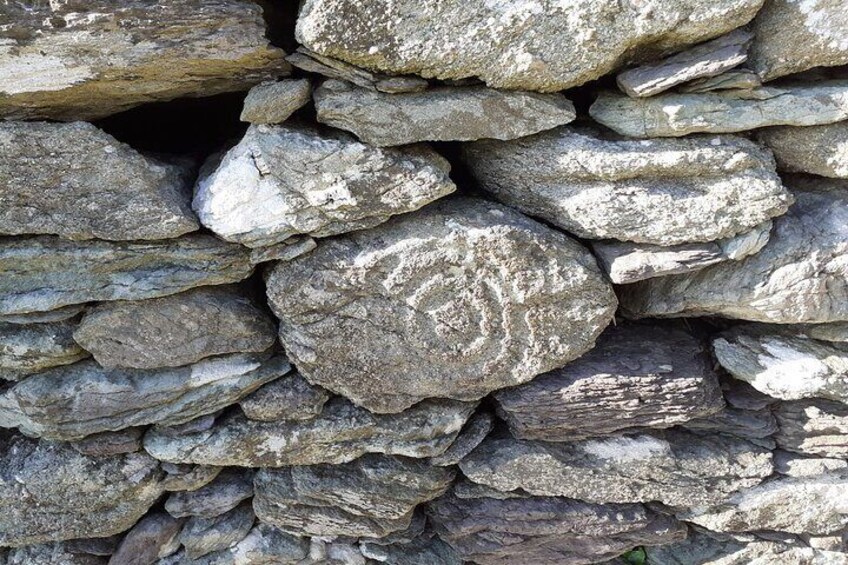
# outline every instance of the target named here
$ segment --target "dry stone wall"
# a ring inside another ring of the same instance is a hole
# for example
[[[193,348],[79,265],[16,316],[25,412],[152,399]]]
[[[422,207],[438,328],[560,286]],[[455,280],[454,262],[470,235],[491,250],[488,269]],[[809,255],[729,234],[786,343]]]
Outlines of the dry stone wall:
[[[0,0],[0,565],[619,565],[848,564],[848,0],[653,0],[639,1],[461,0]],[[181,116],[189,106],[205,112],[199,121]]]

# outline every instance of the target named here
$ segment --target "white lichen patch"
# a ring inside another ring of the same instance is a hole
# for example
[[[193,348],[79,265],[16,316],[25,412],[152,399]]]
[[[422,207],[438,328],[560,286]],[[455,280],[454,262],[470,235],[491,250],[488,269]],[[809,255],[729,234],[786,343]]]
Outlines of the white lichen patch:
[[[640,461],[655,457],[668,456],[671,447],[666,441],[649,436],[636,436],[634,437],[617,437],[599,440],[586,441],[581,447],[587,454],[601,459],[610,460],[619,463],[633,461]]]

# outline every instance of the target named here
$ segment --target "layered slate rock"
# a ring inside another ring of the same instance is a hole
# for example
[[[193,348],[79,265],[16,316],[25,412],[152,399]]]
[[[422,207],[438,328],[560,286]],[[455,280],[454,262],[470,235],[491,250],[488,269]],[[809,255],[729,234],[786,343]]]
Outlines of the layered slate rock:
[[[268,564],[295,565],[304,562],[310,555],[310,545],[309,540],[291,535],[266,524],[258,523],[240,542],[228,548],[205,555],[191,562],[194,565],[257,565]]]
[[[780,87],[765,87],[748,91],[743,90],[712,92],[697,94],[663,94],[656,97],[637,99],[610,92],[602,92],[588,112],[598,122],[623,135],[640,138],[677,137],[699,132],[720,133],[739,132],[769,126],[810,126],[828,124],[848,119],[848,80],[833,81]]]
[[[238,90],[288,71],[283,52],[271,46],[266,38],[261,8],[255,4],[233,0],[176,2],[170,1],[134,0],[117,5],[107,0],[94,0],[81,6],[76,3],[5,3],[0,13],[11,24],[0,31],[0,76],[5,77],[0,92],[0,116],[16,119],[26,118],[91,119],[112,114],[143,103],[168,100],[188,95],[208,95]]]
[[[595,348],[563,367],[537,377],[528,383],[495,393],[499,413],[508,423],[513,434],[518,438],[551,441],[567,441],[610,433],[627,428],[646,427],[665,428],[719,411],[724,405],[716,374],[703,344],[686,331],[666,325],[627,324],[608,328],[600,337]]]
[[[682,540],[686,534],[686,528],[672,517],[652,512],[640,504],[622,504],[596,505],[559,497],[522,497],[503,500],[488,498],[459,499],[450,494],[428,505],[428,515],[438,535],[455,549],[463,559],[484,565],[517,565],[530,563],[559,564],[592,563],[615,557],[639,545],[660,545]]]
[[[91,435],[77,441],[70,443],[76,450],[85,455],[100,456],[116,455],[126,453],[133,453],[142,449],[142,437],[145,429],[141,427],[134,427],[112,432],[103,432]]]
[[[735,136],[705,136],[674,140],[633,141],[609,137],[598,130],[586,128],[561,128],[554,131],[509,142],[485,141],[469,144],[464,150],[466,162],[481,186],[503,202],[531,215],[538,216],[580,237],[592,239],[612,239],[665,246],[693,242],[707,242],[749,231],[757,225],[785,212],[792,200],[776,175],[774,161],[768,152],[749,141]]]
[[[69,320],[86,311],[88,305],[84,304],[74,304],[48,311],[40,312],[31,312],[15,314],[0,315],[0,323],[20,325],[40,324],[44,324]]]
[[[829,457],[839,457],[848,460],[848,404],[826,400],[810,399],[778,403],[774,411],[779,428],[774,437],[778,445],[783,449],[794,452]]]
[[[276,340],[274,324],[267,313],[232,286],[202,287],[166,297],[135,301],[124,301],[100,304],[87,312],[74,334],[74,339],[95,357],[100,365],[107,367],[121,367],[149,369],[187,365],[211,356],[240,352],[262,352],[271,347]]]
[[[280,319],[280,340],[305,379],[345,396],[374,412],[397,412],[427,397],[444,397],[471,400],[508,385],[519,384],[567,362],[588,350],[615,310],[616,301],[608,283],[602,277],[591,254],[574,241],[504,207],[476,199],[457,199],[432,205],[414,215],[396,218],[370,231],[353,233],[325,242],[314,251],[272,270],[266,280],[270,305]]]
[[[151,298],[173,294],[199,286],[232,283],[248,277],[254,269],[248,259],[248,252],[239,246],[225,243],[213,237],[204,235],[188,235],[174,240],[144,243],[95,241],[76,243],[49,236],[0,240],[0,270],[4,275],[0,280],[0,314],[16,314],[44,311],[92,301],[131,300]]]
[[[360,544],[360,550],[363,556],[379,563],[414,565],[462,565],[463,561],[454,549],[429,531],[407,543],[399,543],[384,545],[366,542]]]
[[[558,91],[593,80],[611,71],[637,52],[645,58],[659,51],[670,51],[720,35],[748,22],[763,3],[758,0],[723,0],[708,4],[691,0],[664,0],[647,5],[609,3],[601,5],[549,2],[518,3],[505,6],[482,0],[444,2],[424,5],[413,0],[392,3],[385,0],[310,0],[301,6],[296,32],[297,42],[320,54],[339,59],[364,68],[399,74],[418,74],[427,78],[458,79],[478,77],[495,88]]]
[[[698,93],[709,92],[719,90],[750,90],[762,86],[762,82],[757,74],[747,69],[742,68],[728,71],[716,76],[696,80],[681,86],[676,90],[686,93]]]
[[[127,530],[152,506],[162,493],[160,482],[163,474],[155,460],[145,454],[133,454],[115,457],[90,457],[82,455],[66,444],[31,440],[18,436],[1,438],[0,465],[0,545],[9,547],[86,537],[106,537]]]
[[[848,320],[848,303],[843,299],[848,293],[848,190],[833,189],[820,191],[794,191],[797,202],[785,215],[775,219],[769,243],[758,253],[739,261],[726,262],[691,273],[650,279],[622,287],[619,295],[624,313],[631,317],[653,317],[713,315],[773,323],[824,323]]]
[[[124,563],[154,563],[161,557],[165,557],[178,549],[179,543],[177,538],[182,528],[183,522],[175,519],[164,512],[159,511],[148,514],[143,518],[125,535],[116,551],[111,557],[109,563],[113,565]]]
[[[270,357],[265,354],[236,354],[202,361],[194,365],[172,369],[150,370],[104,369],[91,360],[43,372],[19,382],[0,398],[0,425],[7,427],[16,426],[29,435],[62,440],[78,439],[91,434],[146,424],[172,425],[185,423],[201,415],[212,413],[237,401],[262,385],[289,371],[291,367],[283,357]]]
[[[488,412],[477,412],[468,421],[453,444],[444,453],[430,459],[430,464],[444,467],[458,464],[464,458],[479,445],[494,428],[497,421],[494,415]]]
[[[29,565],[35,563],[39,565],[106,565],[105,558],[92,555],[73,553],[69,543],[55,543],[31,545],[10,549],[6,555],[5,551],[0,552],[0,558],[4,558],[3,565]]]
[[[402,145],[424,141],[464,141],[491,138],[505,140],[526,136],[569,123],[576,117],[574,105],[559,93],[544,94],[528,92],[501,91],[481,86],[431,88],[421,92],[393,94],[383,93],[339,81],[326,81],[316,91],[314,95],[318,121],[353,133],[364,142],[378,146]]]
[[[0,379],[17,380],[26,375],[38,372],[52,367],[70,364],[90,356],[74,340],[72,336],[76,323],[61,321],[52,323],[25,325],[12,324],[0,322]]]
[[[245,99],[244,106],[240,116],[241,121],[257,124],[276,124],[284,122],[296,111],[308,103],[311,99],[312,88],[308,79],[297,79],[263,83],[252,88]]]
[[[250,470],[234,469],[225,469],[209,483],[193,491],[172,493],[165,503],[165,509],[172,517],[179,518],[194,516],[210,519],[224,514],[234,509],[243,501],[253,496],[254,491],[253,486],[254,473]]]
[[[488,439],[459,464],[463,474],[474,481],[507,492],[519,489],[537,496],[564,496],[594,503],[659,501],[670,506],[703,506],[722,502],[735,492],[758,484],[773,472],[772,457],[768,450],[749,443],[720,436],[702,437],[679,429],[579,441],[571,443],[548,443],[506,439]]]
[[[260,520],[295,535],[329,537],[345,536],[354,537],[383,537],[409,527],[415,507],[420,503],[437,498],[447,491],[455,475],[454,470],[433,466],[419,460],[379,455],[366,455],[344,465],[313,465],[261,471],[256,476],[256,494],[254,508]]]
[[[783,400],[795,400],[807,398],[824,398],[848,403],[848,344],[819,341],[778,328],[749,326],[734,328],[712,341],[716,357],[723,367],[736,378],[747,382],[761,392]]]
[[[672,56],[657,63],[642,66],[620,73],[616,79],[618,86],[631,97],[645,97],[652,96],[680,84],[699,78],[716,76],[739,65],[747,60],[748,45],[754,36],[749,32],[741,29]]]
[[[776,127],[759,130],[756,134],[757,140],[769,147],[774,154],[780,169],[789,172],[800,172],[835,178],[848,178],[848,122],[839,122],[832,124],[800,128],[796,127]]]
[[[350,136],[339,132],[321,133],[306,126],[251,126],[238,145],[228,152],[215,170],[199,180],[192,206],[203,224],[222,238],[252,247],[271,246],[299,233],[322,237],[371,227],[384,222],[392,215],[410,212],[454,191],[455,187],[448,175],[450,167],[447,161],[432,150],[423,146],[395,149],[380,149],[358,142]]]
[[[844,65],[848,64],[848,12],[843,0],[816,0],[801,2],[790,0],[769,0],[753,21],[752,28],[756,37],[751,49],[751,67],[765,80],[770,80],[816,67]]]
[[[246,416],[251,420],[271,422],[282,420],[310,420],[320,415],[324,405],[330,397],[329,393],[320,388],[311,385],[297,373],[292,373],[265,385],[240,401],[239,405]]]
[[[246,537],[250,531],[255,521],[255,517],[250,502],[245,502],[234,509],[219,516],[211,518],[192,517],[185,524],[180,534],[179,541],[184,546],[186,554],[190,559],[196,559],[210,553],[225,550],[235,545]]]
[[[277,467],[296,465],[337,464],[348,462],[367,453],[381,453],[420,458],[438,456],[449,447],[475,408],[474,404],[451,401],[425,401],[399,414],[376,415],[340,399],[334,399],[327,404],[319,417],[308,421],[255,422],[237,413],[225,417],[209,430],[193,434],[174,436],[163,430],[152,430],[145,435],[144,446],[146,451],[158,459],[175,463],[195,463],[220,466]]]
[[[172,238],[197,230],[199,226],[189,206],[189,167],[148,158],[92,125],[81,122],[66,124],[39,122],[0,122],[0,220],[0,234],[54,234],[73,239],[150,240]]]

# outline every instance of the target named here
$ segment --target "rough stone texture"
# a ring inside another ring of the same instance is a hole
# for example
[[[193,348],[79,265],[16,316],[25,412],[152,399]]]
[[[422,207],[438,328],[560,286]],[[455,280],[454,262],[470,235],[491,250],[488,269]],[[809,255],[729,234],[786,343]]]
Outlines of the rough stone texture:
[[[776,175],[774,162],[769,153],[748,140],[734,136],[702,136],[683,139],[638,141],[609,138],[599,130],[587,128],[561,128],[554,131],[510,142],[482,141],[464,147],[465,160],[481,186],[503,202],[531,215],[538,216],[580,237],[592,239],[612,239],[662,245],[711,241],[749,231],[757,225],[785,212],[792,200]]]
[[[774,455],[775,470],[782,475],[793,477],[812,477],[830,472],[844,470],[848,469],[848,460],[842,459],[812,457],[808,457],[780,450],[775,450]]]
[[[180,535],[180,541],[185,548],[186,554],[190,559],[196,559],[210,553],[225,550],[235,545],[246,537],[253,526],[255,517],[250,503],[245,502],[234,509],[221,515],[212,518],[192,517],[186,523]]]
[[[40,122],[0,122],[0,229],[0,234],[54,234],[73,239],[152,240],[171,238],[197,230],[199,226],[189,206],[189,167],[146,157],[90,124],[79,122],[68,124]],[[0,113],[4,99],[0,93]],[[3,65],[0,53],[0,70]]]
[[[271,261],[289,261],[299,256],[309,252],[316,248],[317,244],[316,240],[308,236],[294,236],[280,243],[265,247],[251,249],[250,258],[251,263],[256,264]]]
[[[145,428],[135,427],[113,432],[105,432],[88,436],[78,441],[70,443],[76,450],[85,455],[96,456],[108,456],[141,451],[142,447],[142,438]]]
[[[7,556],[0,550],[0,558],[4,565],[106,565],[107,561],[105,558],[91,555],[77,554],[70,552],[67,543],[52,543],[33,545],[11,549]]]
[[[211,519],[224,514],[234,509],[243,501],[253,496],[253,472],[249,470],[227,469],[218,474],[214,480],[200,488],[189,492],[176,492],[171,494],[165,503],[165,508],[170,515],[176,518],[195,516]]]
[[[677,91],[687,93],[698,93],[709,92],[719,90],[750,90],[762,86],[762,82],[757,74],[747,69],[737,69],[728,71],[716,76],[696,80],[681,86]]]
[[[208,554],[192,562],[192,565],[301,565],[309,555],[309,541],[283,532],[278,529],[268,525],[259,523],[255,526],[244,539],[230,548]]]
[[[217,477],[223,469],[221,467],[201,465],[177,465],[163,462],[162,467],[167,473],[166,477],[162,480],[162,485],[165,491],[171,492],[180,491],[194,491],[206,485]]]
[[[87,312],[73,336],[77,343],[93,354],[98,363],[105,367],[125,367],[141,369],[150,369],[188,365],[210,356],[241,352],[262,352],[271,347],[276,340],[275,327],[269,316],[235,287],[221,286],[192,289],[186,292],[155,299],[115,302],[98,305]]]
[[[491,413],[485,412],[478,412],[473,415],[466,424],[453,444],[442,454],[430,459],[430,464],[445,467],[457,464],[480,444],[492,430],[496,423],[496,419]]]
[[[449,447],[475,408],[475,404],[452,401],[425,401],[399,414],[376,415],[342,400],[330,400],[318,418],[304,422],[255,422],[237,413],[225,418],[210,430],[196,434],[172,437],[154,429],[145,436],[144,448],[157,459],[178,463],[193,463],[258,467],[278,467],[291,465],[342,464],[370,452],[423,458],[440,455]]]
[[[67,551],[76,554],[86,554],[94,556],[110,556],[115,553],[122,538],[119,534],[103,538],[85,538],[67,541],[62,543]]]
[[[787,326],[789,330],[816,340],[838,343],[848,343],[848,323],[834,323],[830,324],[805,324]]]
[[[296,111],[307,104],[311,99],[311,82],[307,79],[298,79],[263,83],[252,88],[245,99],[244,106],[240,117],[241,121],[256,124],[278,124],[284,122]]]
[[[295,535],[329,537],[343,536],[360,537],[382,537],[410,526],[415,506],[445,494],[455,476],[455,471],[430,465],[420,460],[369,454],[344,465],[313,465],[260,471],[256,477],[254,508],[260,520]]]
[[[355,403],[377,412],[397,412],[429,396],[473,400],[504,386],[518,384],[565,363],[585,352],[612,316],[617,301],[591,255],[579,244],[502,206],[475,199],[456,199],[437,203],[413,215],[396,218],[372,230],[350,234],[327,242],[311,253],[273,269],[267,279],[269,302],[280,319],[280,340],[305,379],[351,398]]]
[[[162,474],[157,461],[144,454],[132,454],[118,457],[94,458],[82,455],[66,444],[38,441],[15,436],[0,438],[0,546],[17,546],[86,537],[105,537],[128,530],[155,502],[163,491],[160,482]]]
[[[630,317],[685,317],[703,315],[714,315],[773,323],[822,323],[848,320],[848,229],[848,190],[830,190],[818,192],[795,192],[796,204],[783,216],[776,219],[769,242],[759,253],[741,260],[722,263],[691,273],[650,279],[622,287],[619,293],[623,312]]]
[[[20,325],[42,324],[65,321],[75,317],[86,311],[87,307],[85,304],[75,304],[43,312],[36,312],[5,315],[0,315],[0,323],[4,323]]]
[[[698,78],[715,76],[735,67],[746,61],[748,48],[753,36],[750,32],[740,29],[667,58],[659,62],[634,68],[618,74],[616,82],[625,93],[632,97],[645,97],[652,96],[678,85]]]
[[[421,92],[394,94],[382,93],[339,81],[327,81],[316,90],[314,95],[318,121],[353,133],[364,142],[377,146],[401,145],[423,141],[464,141],[490,138],[506,140],[533,134],[572,122],[576,116],[573,104],[560,93],[549,94],[501,91],[481,86],[431,88]]]
[[[687,421],[682,426],[687,429],[710,436],[717,434],[722,434],[747,440],[756,445],[771,449],[776,448],[776,443],[771,438],[778,430],[777,421],[769,408],[753,409],[744,409],[728,406],[717,413]]]
[[[395,149],[381,149],[366,145],[343,133],[321,133],[308,127],[284,125],[280,126],[252,126],[238,145],[227,153],[215,171],[199,180],[192,206],[203,224],[224,239],[253,247],[272,245],[299,233],[321,237],[371,227],[384,222],[391,216],[412,211],[456,190],[448,175],[450,167],[447,161],[432,150],[423,146]]]
[[[268,45],[260,7],[256,4],[234,0],[197,0],[181,1],[133,0],[116,4],[108,0],[91,0],[84,2],[6,2],[0,9],[0,17],[10,23],[0,28],[0,76],[5,77],[0,90],[0,116],[13,119],[46,117],[61,119],[91,119],[115,113],[140,104],[192,95],[208,95],[238,90],[288,71],[283,52]]]
[[[848,344],[819,341],[778,328],[746,326],[732,329],[713,340],[713,349],[720,364],[736,378],[748,382],[756,389],[771,396],[784,400],[797,400],[807,398],[824,398],[848,403]]]
[[[771,149],[781,170],[791,172],[803,172],[833,178],[848,178],[848,122],[839,122],[833,124],[805,127],[780,127],[766,128],[756,132],[756,139]]]
[[[402,543],[386,545],[381,545],[366,542],[359,545],[363,556],[379,563],[386,563],[390,565],[462,565],[463,561],[454,549],[431,533],[417,538],[408,543]]]
[[[770,451],[745,442],[720,436],[702,437],[684,431],[672,430],[565,443],[548,443],[506,439],[488,439],[459,464],[463,474],[471,480],[508,492],[519,488],[531,494],[541,496],[563,496],[595,503],[616,503],[658,501],[671,506],[699,506],[715,504],[726,500],[733,492],[759,484],[774,471]]]
[[[773,411],[780,428],[774,437],[780,447],[786,450],[827,457],[837,457],[848,459],[848,404],[826,400],[801,400],[779,403]]]
[[[667,325],[626,324],[608,328],[600,337],[595,348],[564,367],[542,375],[525,384],[495,393],[499,413],[508,423],[513,434],[518,438],[551,441],[567,441],[615,432],[622,429],[640,427],[667,427],[716,412],[724,405],[717,378],[703,344],[687,332]]]
[[[310,420],[320,415],[324,405],[330,397],[329,393],[320,388],[311,385],[297,373],[293,373],[265,385],[240,401],[239,405],[246,416],[252,420],[270,422],[284,420]]]
[[[144,299],[173,294],[199,286],[236,282],[249,276],[253,268],[244,249],[205,235],[190,235],[169,241],[145,243],[137,242],[115,243],[103,241],[76,243],[49,236],[0,240],[0,270],[4,275],[0,280],[0,314],[18,314],[50,310],[73,304],[97,301]]]
[[[537,497],[500,500],[490,498],[458,499],[453,496],[446,496],[429,505],[428,514],[439,536],[456,549],[463,559],[484,565],[522,565],[530,563],[541,565],[574,565],[597,562],[614,557],[639,545],[649,546],[680,541],[685,537],[686,528],[671,517],[655,513],[638,504],[617,505],[595,505],[559,497]]]
[[[677,137],[700,132],[720,133],[739,132],[769,126],[810,126],[828,124],[848,119],[848,80],[833,81],[782,87],[763,87],[758,89],[711,92],[699,94],[663,94],[656,97],[637,99],[610,92],[602,92],[588,112],[598,122],[621,134],[637,138]]]
[[[76,324],[65,321],[61,322],[26,325],[20,325],[0,322],[0,379],[18,380],[24,376],[57,366],[70,364],[90,356],[74,340],[72,336]]]
[[[157,511],[142,518],[126,535],[109,561],[109,565],[144,565],[155,562],[158,558],[166,556],[176,550],[177,539],[182,527],[182,521],[175,519],[166,513]]]
[[[16,426],[29,435],[62,440],[78,439],[91,434],[146,424],[174,425],[184,423],[234,403],[257,388],[289,371],[291,365],[281,356],[269,358],[267,354],[236,354],[202,361],[192,366],[160,370],[104,369],[91,360],[50,370],[23,380],[7,391],[0,400],[0,424],[4,427]]]
[[[669,246],[612,241],[613,240],[592,242],[591,247],[598,260],[600,265],[615,284],[627,284],[654,277],[693,272],[708,266],[732,260],[738,260],[760,251],[768,242],[773,225],[771,221],[767,221],[748,232],[732,237],[711,242],[695,243],[687,243]]]
[[[769,0],[754,20],[752,28],[756,37],[751,49],[751,67],[767,80],[803,71],[814,67],[844,65],[848,64],[848,11],[844,0],[809,0],[801,2],[794,0]]]
[[[492,87],[546,91],[558,91],[590,81],[610,72],[627,60],[648,58],[659,52],[668,52],[721,35],[748,22],[763,3],[759,0],[724,0],[708,3],[691,0],[659,0],[636,4],[609,2],[586,4],[545,1],[502,4],[482,0],[437,2],[423,5],[415,0],[308,0],[301,6],[296,33],[298,42],[318,53],[369,69],[398,74],[418,74],[427,78],[452,79],[479,77]]]
[[[324,56],[302,46],[298,46],[295,52],[285,58],[294,66],[305,71],[321,75],[327,78],[349,82],[365,88],[376,89],[376,84],[380,79],[380,75],[333,58]]]

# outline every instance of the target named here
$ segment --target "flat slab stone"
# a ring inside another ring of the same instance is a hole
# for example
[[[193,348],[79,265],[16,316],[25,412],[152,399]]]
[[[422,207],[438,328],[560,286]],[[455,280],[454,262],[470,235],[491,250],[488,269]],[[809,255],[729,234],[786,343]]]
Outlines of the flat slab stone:
[[[87,308],[87,304],[74,304],[67,306],[58,308],[50,311],[25,313],[5,315],[0,315],[0,323],[14,324],[19,325],[40,324],[44,324],[69,320],[85,312]]]
[[[282,565],[296,565],[306,562],[310,555],[310,544],[309,540],[291,535],[269,525],[258,522],[241,541],[226,549],[211,553],[192,561],[190,565],[261,565],[265,564]]]
[[[155,511],[145,516],[126,533],[116,551],[110,559],[110,564],[131,563],[154,563],[160,558],[175,550],[179,547],[178,537],[183,525],[182,520],[176,520],[165,512]]]
[[[453,444],[442,454],[430,459],[430,464],[442,467],[456,465],[480,444],[494,428],[497,423],[497,420],[494,415],[488,412],[476,412],[468,421]]]
[[[571,441],[582,438],[609,434],[627,428],[654,427],[665,428],[719,411],[724,405],[719,383],[704,345],[696,338],[682,329],[664,325],[626,324],[608,328],[601,336],[593,349],[561,368],[539,376],[528,383],[494,393],[499,415],[508,423],[513,434],[518,438],[551,441]]]
[[[409,527],[414,510],[418,504],[437,498],[446,492],[455,477],[455,470],[432,466],[424,461],[380,455],[369,454],[343,465],[322,465],[302,466],[280,469],[263,469],[256,475],[256,492],[254,506],[258,519],[293,534],[303,536],[335,537],[340,536],[380,538]]]
[[[236,354],[201,361],[191,366],[158,370],[104,369],[91,360],[46,371],[23,380],[5,392],[0,401],[0,427],[16,426],[29,435],[62,440],[78,439],[91,434],[147,424],[172,425],[184,423],[227,406],[290,370],[290,366],[283,356],[268,358],[268,354]]]
[[[253,482],[254,474],[252,470],[234,469],[225,469],[206,485],[192,491],[171,493],[165,503],[165,510],[175,518],[183,518],[193,516],[210,519],[220,516],[234,509],[243,501],[252,497],[254,493]]]
[[[240,401],[239,405],[246,416],[252,420],[270,422],[284,420],[310,420],[320,415],[326,402],[330,398],[330,394],[319,387],[311,385],[297,373],[295,372],[264,385]]]
[[[636,99],[612,92],[602,92],[589,110],[590,115],[598,122],[623,135],[640,138],[677,137],[699,132],[718,133],[740,132],[770,126],[810,126],[828,124],[848,119],[848,80],[836,80],[785,87],[763,87],[758,89],[709,92],[698,94],[664,94],[650,98]]]
[[[224,239],[253,247],[273,245],[300,233],[321,237],[372,227],[388,220],[390,216],[412,211],[454,191],[456,187],[449,178],[450,164],[430,148],[423,146],[394,149],[379,149],[359,142],[350,136],[339,132],[322,133],[305,126],[251,126],[242,140],[224,156],[220,164],[205,177],[202,173],[195,192],[193,207],[203,224]]]
[[[70,443],[76,450],[85,455],[100,456],[108,456],[141,451],[142,447],[142,437],[145,429],[141,427],[135,427],[113,432],[103,432],[91,435],[77,441]]]
[[[347,397],[367,409],[381,413],[398,412],[426,398],[439,396],[473,401],[498,388],[525,382],[586,352],[615,311],[615,297],[587,250],[572,240],[503,206],[471,198],[438,202],[413,215],[399,217],[373,229],[328,240],[311,253],[272,269],[266,280],[270,305],[280,319],[280,340],[306,380]]]
[[[179,540],[184,547],[188,558],[195,559],[214,552],[223,551],[237,544],[247,536],[256,520],[250,502],[245,502],[234,509],[219,516],[212,518],[193,517],[188,520],[180,533]]]
[[[762,86],[762,82],[757,74],[752,71],[745,69],[734,69],[715,76],[698,79],[686,84],[680,86],[677,90],[684,93],[698,93],[709,92],[719,90],[750,90]]]
[[[61,321],[52,323],[21,325],[0,322],[0,379],[11,380],[18,380],[29,374],[35,373],[52,367],[70,364],[88,357],[89,353],[81,348],[74,340],[72,335],[77,324],[75,322]]]
[[[573,103],[559,93],[544,94],[530,92],[502,91],[480,86],[430,88],[420,92],[393,94],[383,93],[339,81],[325,81],[315,92],[314,98],[319,122],[352,132],[361,140],[375,146],[401,145],[425,141],[463,141],[492,138],[506,140],[533,134],[572,122],[576,116]]]
[[[839,122],[833,124],[805,127],[780,127],[765,128],[756,132],[756,139],[771,149],[781,170],[789,172],[801,172],[834,178],[848,178],[848,122]]]
[[[256,124],[278,124],[284,122],[296,111],[307,104],[311,99],[312,90],[310,81],[306,79],[298,79],[273,82],[265,82],[252,88],[245,99],[243,109],[240,116],[241,121]]]
[[[145,435],[144,449],[158,459],[175,463],[194,463],[223,466],[278,467],[294,465],[339,464],[351,461],[367,453],[381,453],[422,458],[439,455],[448,448],[474,410],[476,404],[442,400],[422,402],[400,414],[376,415],[340,399],[328,401],[320,417],[307,421],[256,422],[236,413],[224,418],[208,431],[171,437],[165,431],[153,429]]]
[[[276,340],[276,330],[270,316],[235,287],[229,286],[202,287],[165,297],[134,301],[123,301],[100,304],[88,311],[73,335],[75,341],[92,354],[101,366],[146,369],[187,365],[210,356],[242,352],[262,352],[271,347]]]
[[[528,214],[540,217],[580,237],[590,239],[612,239],[665,246],[694,242],[708,242],[749,231],[757,225],[785,212],[792,200],[776,173],[773,159],[768,152],[748,140],[734,136],[699,136],[679,140],[661,139],[638,141],[610,137],[598,129],[582,128],[561,128],[534,136],[508,142],[482,141],[464,146],[465,162],[481,186],[499,200]]]
[[[363,556],[379,563],[394,563],[408,565],[462,565],[463,561],[454,549],[434,535],[430,531],[408,543],[401,543],[382,545],[366,542],[360,544],[360,550]]]
[[[107,562],[105,558],[92,555],[72,553],[70,543],[56,542],[57,543],[38,544],[9,549],[7,554],[5,550],[0,552],[0,558],[4,558],[3,565],[29,565],[35,563],[39,565],[106,565]]]
[[[848,404],[827,400],[811,399],[794,401],[782,402],[775,407],[774,412],[779,428],[774,437],[778,445],[784,450],[823,457],[833,457],[848,459]]]
[[[482,0],[456,0],[423,5],[415,0],[392,2],[381,0],[309,0],[301,5],[296,32],[297,41],[313,51],[368,69],[395,74],[418,74],[426,78],[455,79],[478,77],[494,88],[558,91],[585,83],[610,72],[637,53],[644,59],[718,36],[747,23],[762,5],[761,0],[722,0],[708,4],[691,0],[660,0],[647,4],[601,4],[561,3],[546,1],[504,5]]]
[[[289,72],[284,52],[271,46],[265,35],[266,28],[259,5],[233,0],[221,0],[211,3],[198,1],[161,3],[156,0],[131,0],[117,4],[108,0],[92,0],[85,3],[85,13],[74,3],[4,4],[0,11],[3,20],[12,23],[0,32],[0,76],[5,77],[0,90],[0,116],[13,119],[51,118],[64,120],[79,119],[89,120],[116,113],[141,104],[194,95],[207,96],[224,92],[243,90],[256,83]]]
[[[0,234],[56,234],[70,239],[151,240],[173,238],[198,229],[199,225],[190,208],[190,166],[147,158],[89,123],[0,122],[0,184],[3,188],[0,204]]]
[[[848,189],[813,191],[794,191],[796,203],[785,215],[775,219],[769,242],[760,252],[739,261],[726,262],[691,273],[650,279],[621,287],[618,295],[625,315],[629,317],[682,317],[710,315],[773,323],[828,323],[848,320],[848,302],[842,299],[848,292]]]
[[[595,503],[620,503],[658,501],[670,506],[694,506],[713,505],[724,501],[734,492],[757,485],[774,472],[771,451],[747,442],[721,436],[707,437],[680,430],[670,430],[663,432],[641,433],[566,443],[553,443],[489,438],[459,464],[463,474],[473,481],[507,492],[519,489],[537,496],[562,496]]]
[[[205,235],[188,235],[177,239],[159,242],[117,242],[95,241],[76,243],[49,236],[14,239],[0,239],[0,270],[4,275],[0,280],[0,315],[48,311],[68,305],[97,301],[146,299],[173,294],[199,286],[233,283],[246,278],[254,271],[245,249]]]

